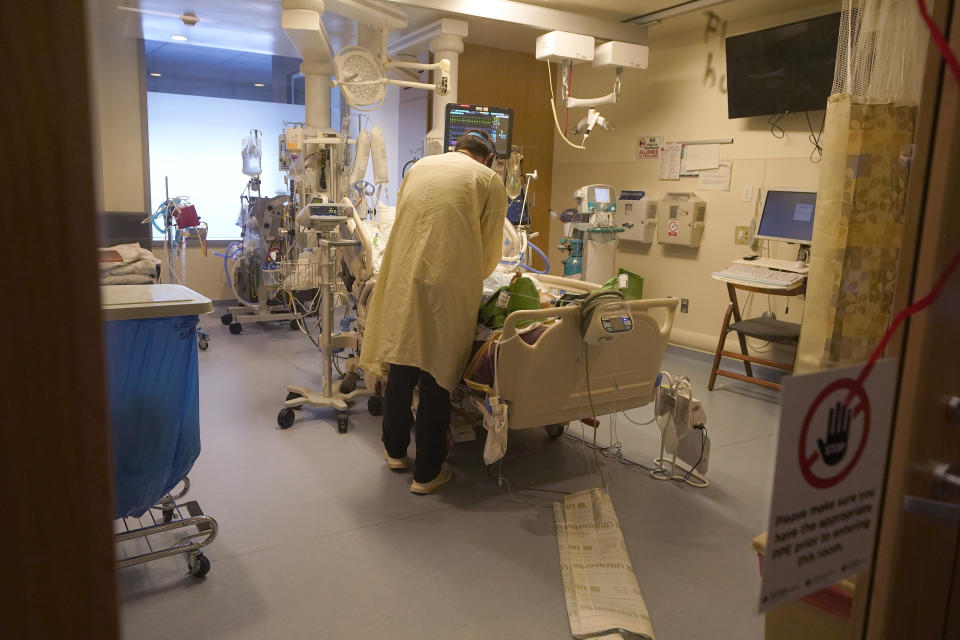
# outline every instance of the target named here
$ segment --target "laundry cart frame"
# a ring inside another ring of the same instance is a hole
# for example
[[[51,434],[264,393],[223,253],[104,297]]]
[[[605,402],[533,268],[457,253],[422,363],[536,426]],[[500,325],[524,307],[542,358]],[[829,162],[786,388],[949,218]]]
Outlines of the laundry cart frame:
[[[180,501],[190,490],[190,479],[184,475],[171,490],[139,516],[124,516],[116,519],[123,527],[114,534],[115,545],[141,539],[150,551],[117,559],[116,566],[120,569],[182,554],[186,554],[188,573],[198,579],[207,575],[211,567],[209,559],[203,554],[202,549],[212,543],[219,531],[219,525],[214,518],[203,513],[197,501]],[[180,285],[119,285],[100,288],[104,322],[166,318],[193,317],[212,312],[212,301]],[[154,540],[165,535],[169,539],[155,547]],[[182,531],[182,535],[175,536],[171,543],[168,535]]]

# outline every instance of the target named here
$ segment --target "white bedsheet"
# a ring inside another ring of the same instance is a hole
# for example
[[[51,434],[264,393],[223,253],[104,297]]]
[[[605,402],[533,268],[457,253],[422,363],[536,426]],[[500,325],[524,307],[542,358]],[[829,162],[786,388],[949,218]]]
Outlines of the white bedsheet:
[[[156,267],[162,262],[149,251],[136,243],[111,246],[105,249],[116,251],[122,257],[122,262],[103,262],[99,263],[100,268],[101,284],[135,284],[154,283],[156,275]],[[137,276],[132,278],[125,276]]]
[[[155,284],[155,276],[140,274],[130,273],[132,274],[122,274],[118,275],[108,274],[101,274],[100,285],[118,285],[141,284]]]

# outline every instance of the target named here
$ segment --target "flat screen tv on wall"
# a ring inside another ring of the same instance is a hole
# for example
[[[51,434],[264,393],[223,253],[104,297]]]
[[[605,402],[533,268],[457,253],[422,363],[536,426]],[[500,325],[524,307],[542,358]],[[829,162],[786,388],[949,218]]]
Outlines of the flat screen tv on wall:
[[[824,109],[832,87],[841,14],[836,13],[727,38],[726,43],[728,118],[736,118],[791,113]]]

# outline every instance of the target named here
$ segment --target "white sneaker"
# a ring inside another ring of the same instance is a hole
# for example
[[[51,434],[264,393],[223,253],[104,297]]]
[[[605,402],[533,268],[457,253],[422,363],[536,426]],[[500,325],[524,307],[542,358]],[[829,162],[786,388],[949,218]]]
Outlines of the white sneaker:
[[[390,457],[388,452],[384,449],[384,458],[387,463],[388,468],[393,471],[406,471],[410,466],[412,462],[408,455],[398,459]]]
[[[453,471],[447,463],[443,463],[440,471],[434,479],[425,483],[421,483],[414,480],[411,485],[410,491],[414,494],[419,495],[426,495],[434,492],[437,488],[451,480],[453,477]]]

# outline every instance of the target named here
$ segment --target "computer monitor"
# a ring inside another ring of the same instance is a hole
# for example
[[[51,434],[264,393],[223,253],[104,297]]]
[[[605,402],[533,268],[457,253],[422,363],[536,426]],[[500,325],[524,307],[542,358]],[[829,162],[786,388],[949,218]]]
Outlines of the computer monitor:
[[[444,141],[444,152],[453,151],[457,141],[463,134],[472,129],[483,130],[489,133],[494,141],[497,157],[505,158],[511,153],[513,114],[512,108],[501,107],[455,104],[447,104],[445,114]]]
[[[757,238],[807,244],[812,241],[816,199],[816,192],[800,190],[780,189],[768,189],[765,194],[760,220],[756,234]]]

